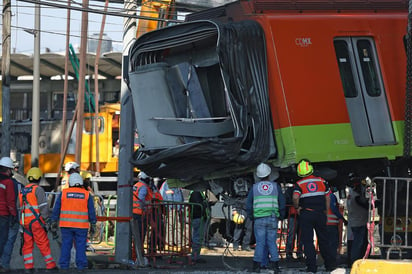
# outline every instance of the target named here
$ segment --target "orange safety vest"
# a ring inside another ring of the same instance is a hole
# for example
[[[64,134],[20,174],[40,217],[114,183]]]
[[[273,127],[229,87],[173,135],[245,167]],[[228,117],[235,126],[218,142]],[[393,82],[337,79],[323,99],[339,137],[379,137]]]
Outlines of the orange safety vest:
[[[333,213],[330,207],[329,208],[327,215],[327,225],[333,225],[337,226],[339,224],[339,220],[337,216]]]
[[[81,228],[89,229],[89,226],[88,206],[89,192],[83,188],[77,187],[72,187],[63,190],[61,196],[60,227]]]
[[[146,187],[147,189],[147,194],[145,198],[146,203],[152,200],[152,196],[153,196],[151,189],[145,184],[144,183],[139,181],[139,182],[136,183],[133,188],[133,214],[143,215],[143,203],[139,200],[138,195],[139,191],[141,187]]]
[[[31,183],[26,186],[22,188],[19,194],[19,201],[22,208],[20,223],[22,225],[28,225],[33,221],[34,221],[39,218],[41,220],[38,220],[44,223],[44,221],[42,217],[41,217],[37,199],[36,195],[35,195],[37,187],[39,187],[37,184]],[[25,199],[23,199],[23,196],[25,196]]]

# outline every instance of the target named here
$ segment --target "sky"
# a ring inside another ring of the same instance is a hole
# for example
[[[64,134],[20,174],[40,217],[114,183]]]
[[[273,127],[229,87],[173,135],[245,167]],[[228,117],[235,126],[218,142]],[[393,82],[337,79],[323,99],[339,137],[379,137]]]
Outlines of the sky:
[[[44,53],[48,47],[51,52],[65,52],[66,40],[67,9],[45,6],[41,6],[40,15],[41,15],[40,26],[41,31],[40,38],[40,52]],[[12,8],[11,31],[11,53],[21,53],[32,54],[34,50],[34,36],[23,30],[28,29],[34,29],[35,21],[34,15],[35,11],[33,4],[15,0],[11,0]],[[113,51],[122,51],[123,21],[123,17],[113,16],[106,16],[106,22],[104,32],[112,40]],[[81,11],[71,10],[70,36],[70,43],[76,48],[80,45],[81,21]],[[90,36],[96,32],[97,36],[100,32],[103,15],[90,13],[89,14],[88,35]],[[98,9],[103,10],[104,2],[89,1],[89,5],[99,5]],[[112,10],[116,8],[121,10],[124,4],[118,4],[110,3],[108,7]],[[62,4],[67,4],[67,0],[56,0]],[[73,2],[81,4],[81,0]],[[80,7],[80,5],[72,4],[73,6]]]
[[[52,52],[65,52],[66,42],[67,9],[46,4],[53,4],[66,7],[69,0],[41,0],[40,21],[40,52],[45,53],[47,47]],[[34,48],[34,38],[33,34],[28,33],[24,30],[33,30],[35,23],[34,13],[35,15],[34,0],[10,0],[12,13],[11,24],[11,53],[20,53],[33,54]],[[123,47],[122,43],[124,18],[120,16],[107,15],[104,28],[104,32],[112,41],[113,51],[122,51]],[[80,44],[81,24],[82,12],[78,10],[71,10],[70,31],[70,42],[76,50]],[[89,13],[88,34],[89,37],[95,34],[97,38],[100,32],[103,15],[98,13]],[[212,7],[235,1],[233,0],[181,0],[180,2],[194,5],[200,7]],[[124,3],[114,3],[113,0],[109,3],[108,12],[124,13]],[[89,8],[104,11],[105,0],[89,0]],[[81,8],[83,0],[70,0],[73,8]],[[178,20],[181,21],[184,19],[184,13],[179,13]],[[3,1],[0,1],[1,8],[3,8]],[[2,28],[0,28],[0,33],[2,32]],[[4,24],[0,21],[1,25]]]

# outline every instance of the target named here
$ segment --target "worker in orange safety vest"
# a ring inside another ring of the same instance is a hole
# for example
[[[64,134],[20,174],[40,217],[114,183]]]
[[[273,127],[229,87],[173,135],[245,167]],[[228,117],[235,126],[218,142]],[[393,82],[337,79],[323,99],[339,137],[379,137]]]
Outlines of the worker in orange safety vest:
[[[48,269],[57,270],[56,264],[52,256],[46,226],[49,221],[49,210],[46,195],[44,189],[39,186],[40,181],[43,174],[39,167],[33,167],[28,171],[26,176],[29,182],[30,183],[20,190],[18,206],[21,211],[21,216],[20,223],[23,228],[24,242],[22,250],[23,259],[24,261],[25,273],[30,273],[34,272],[34,261],[33,252],[34,244],[35,242],[45,260],[47,270]]]
[[[146,205],[151,202],[153,195],[150,185],[151,178],[145,173],[141,171],[138,176],[139,180],[133,187],[133,209],[132,207],[133,214],[133,218],[137,221],[137,225],[139,229],[139,235],[144,235],[140,237],[141,243],[146,233],[147,225],[148,220],[143,217],[144,216],[143,212]]]
[[[83,180],[80,174],[76,173],[72,173],[69,178],[69,188],[63,190],[61,194],[58,197],[53,209],[51,229],[52,232],[56,232],[58,228],[57,221],[60,220],[59,225],[61,229],[62,240],[61,255],[59,260],[59,264],[62,270],[67,270],[70,265],[71,250],[74,241],[76,249],[76,265],[79,272],[87,269],[88,265],[86,254],[86,250],[87,236],[90,222],[90,233],[94,234],[96,230],[96,215],[93,202],[93,198],[90,194],[88,190],[84,189],[83,184]]]

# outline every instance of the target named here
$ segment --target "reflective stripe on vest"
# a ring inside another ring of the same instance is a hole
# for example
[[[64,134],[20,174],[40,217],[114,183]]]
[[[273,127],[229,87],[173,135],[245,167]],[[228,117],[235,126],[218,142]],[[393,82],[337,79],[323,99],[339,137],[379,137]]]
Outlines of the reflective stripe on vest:
[[[334,214],[330,215],[328,213],[327,225],[337,225],[339,224],[339,220],[337,218],[336,219]]]
[[[35,194],[38,186],[37,184],[32,183],[22,188],[19,194],[19,201],[22,208],[20,223],[20,224],[25,225],[29,225],[31,221],[35,220],[36,218],[35,213],[34,215],[33,211],[41,218],[39,207],[37,203],[37,198]],[[27,202],[23,202],[23,196],[24,194]],[[32,209],[29,208],[31,207]]]
[[[310,197],[319,196],[323,196],[327,193],[326,188],[324,183],[325,181],[321,178],[317,177],[313,177],[311,178],[303,179],[297,182],[302,191],[300,198]]]
[[[339,224],[339,220],[333,212],[329,209],[329,211],[327,215],[327,225],[337,225]]]
[[[63,190],[61,196],[60,227],[81,228],[89,228],[88,207],[89,192],[83,188],[77,187],[71,187]]]
[[[278,190],[277,187],[274,183],[266,181],[261,181],[253,186],[253,214],[255,218],[271,216],[273,214],[277,217],[279,217],[278,194]]]

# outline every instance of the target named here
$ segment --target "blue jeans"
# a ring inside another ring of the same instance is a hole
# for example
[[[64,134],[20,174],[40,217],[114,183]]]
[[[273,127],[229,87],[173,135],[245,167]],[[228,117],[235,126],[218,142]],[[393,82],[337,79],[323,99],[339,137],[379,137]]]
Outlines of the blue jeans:
[[[74,242],[76,249],[76,263],[77,269],[81,270],[83,269],[87,269],[88,265],[86,254],[86,246],[88,229],[72,228],[68,228],[62,227],[61,230],[62,241],[61,254],[59,262],[61,269],[68,269],[70,265],[71,250]]]
[[[9,223],[9,216],[7,215],[3,215],[1,216],[0,217],[0,258],[2,257],[3,251],[8,239]]]
[[[4,268],[8,269],[10,268],[10,264],[11,256],[13,252],[14,245],[19,229],[19,223],[17,222],[12,225],[9,228],[8,235],[8,239],[3,251],[3,254],[1,258],[1,263]]]
[[[192,219],[191,223],[192,225],[192,259],[195,260],[199,259],[202,242],[202,219],[200,218],[195,218],[197,219]]]
[[[256,218],[254,222],[254,231],[256,242],[256,244],[253,261],[261,263],[264,259],[263,260],[264,256],[267,256],[267,252],[265,250],[265,245],[270,255],[270,261],[274,262],[279,261],[278,249],[276,245],[278,221],[276,217],[264,217],[260,218]]]
[[[366,251],[367,243],[367,229],[366,224],[365,226],[353,227],[351,227],[351,228],[353,235],[353,239],[351,251],[351,264],[352,264],[357,260],[363,258],[364,255]]]

